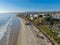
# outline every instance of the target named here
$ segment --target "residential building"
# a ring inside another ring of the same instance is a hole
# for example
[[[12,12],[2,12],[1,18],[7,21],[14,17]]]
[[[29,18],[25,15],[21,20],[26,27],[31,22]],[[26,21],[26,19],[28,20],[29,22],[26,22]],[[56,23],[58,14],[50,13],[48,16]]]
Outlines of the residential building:
[[[60,13],[55,13],[57,14],[52,14],[52,17],[56,19],[60,19]]]

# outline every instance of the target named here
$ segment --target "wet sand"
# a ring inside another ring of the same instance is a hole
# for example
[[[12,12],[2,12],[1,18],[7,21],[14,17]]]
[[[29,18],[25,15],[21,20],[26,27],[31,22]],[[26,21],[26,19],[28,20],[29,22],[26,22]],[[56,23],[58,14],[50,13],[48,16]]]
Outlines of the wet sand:
[[[11,30],[9,38],[9,44],[7,45],[16,45],[17,43],[17,41],[20,29],[20,20],[17,18],[16,17],[13,21],[11,28]]]

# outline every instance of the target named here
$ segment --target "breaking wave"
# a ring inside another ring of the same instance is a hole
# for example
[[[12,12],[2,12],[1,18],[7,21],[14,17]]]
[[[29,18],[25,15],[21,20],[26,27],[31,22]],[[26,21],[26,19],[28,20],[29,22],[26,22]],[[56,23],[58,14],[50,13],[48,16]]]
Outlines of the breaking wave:
[[[4,35],[7,30],[7,28],[9,24],[12,20],[12,18],[10,18],[8,22],[2,27],[0,29],[0,41],[4,36]],[[11,23],[11,25],[12,25],[12,24]]]

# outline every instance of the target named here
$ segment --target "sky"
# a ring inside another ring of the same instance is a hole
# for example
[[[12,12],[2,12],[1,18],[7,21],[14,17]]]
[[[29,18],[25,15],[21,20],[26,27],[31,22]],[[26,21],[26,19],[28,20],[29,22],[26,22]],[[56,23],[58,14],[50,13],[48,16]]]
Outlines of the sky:
[[[39,11],[60,11],[60,0],[0,0],[0,13],[5,12],[23,12],[27,11],[25,12],[30,11],[36,11],[34,12]]]

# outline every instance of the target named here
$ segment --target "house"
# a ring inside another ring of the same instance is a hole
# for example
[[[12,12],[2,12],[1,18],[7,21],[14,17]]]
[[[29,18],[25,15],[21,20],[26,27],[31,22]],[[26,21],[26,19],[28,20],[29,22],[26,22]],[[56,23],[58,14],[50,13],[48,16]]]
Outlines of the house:
[[[38,14],[34,14],[33,17],[33,18],[37,18],[38,16]]]
[[[50,16],[51,15],[45,14],[39,14],[39,18],[40,17],[46,18]]]
[[[31,20],[33,20],[33,17],[30,17]]]
[[[44,19],[45,15],[46,14],[40,14],[39,16],[43,17]]]
[[[30,14],[30,18],[31,17],[34,15]]]
[[[59,19],[60,19],[60,13],[55,13],[57,14],[52,14],[52,18]]]
[[[33,19],[38,17],[38,14],[30,14],[30,19],[33,20]]]

